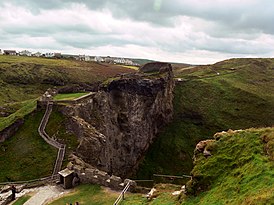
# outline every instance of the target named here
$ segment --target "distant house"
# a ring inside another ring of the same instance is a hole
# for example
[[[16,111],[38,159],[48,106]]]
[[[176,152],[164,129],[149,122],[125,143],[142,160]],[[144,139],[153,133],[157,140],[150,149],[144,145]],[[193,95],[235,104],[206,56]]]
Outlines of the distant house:
[[[104,59],[106,63],[113,64],[114,62],[114,58],[113,58],[109,56],[108,56]]]
[[[62,58],[62,57],[61,53],[54,53],[54,58],[58,58],[58,59]]]
[[[14,50],[4,50],[3,53],[4,51],[4,55],[13,55],[13,56],[17,55],[16,51]]]
[[[85,61],[92,61],[93,60],[91,56],[89,56],[85,55]]]
[[[46,53],[44,54],[46,58],[61,58],[62,57],[61,53]]]
[[[54,53],[46,53],[44,54],[46,58],[53,58],[54,57]]]
[[[83,61],[85,61],[85,55],[78,55],[76,58],[76,60]]]
[[[32,56],[32,53],[30,51],[24,50],[22,51],[20,51],[19,54],[21,56]]]
[[[41,57],[42,55],[42,53],[38,52],[37,52],[32,55],[35,57]]]
[[[3,53],[1,49],[0,50],[0,55],[3,55]]]
[[[97,62],[104,62],[104,59],[103,58],[99,56],[95,56],[94,61]]]

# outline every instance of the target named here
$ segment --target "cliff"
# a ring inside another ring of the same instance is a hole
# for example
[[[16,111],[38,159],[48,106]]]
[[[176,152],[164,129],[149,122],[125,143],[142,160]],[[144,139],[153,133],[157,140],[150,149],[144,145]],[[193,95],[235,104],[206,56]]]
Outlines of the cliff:
[[[124,75],[106,84],[97,92],[89,98],[74,105],[66,105],[63,110],[66,115],[70,117],[71,121],[69,129],[73,131],[78,137],[80,142],[75,154],[86,162],[99,169],[118,176],[125,177],[129,176],[138,166],[140,160],[159,132],[164,125],[171,121],[173,113],[173,91],[174,85],[172,69],[170,64],[165,64],[165,72],[151,75],[137,74]],[[163,63],[160,67],[163,68]]]

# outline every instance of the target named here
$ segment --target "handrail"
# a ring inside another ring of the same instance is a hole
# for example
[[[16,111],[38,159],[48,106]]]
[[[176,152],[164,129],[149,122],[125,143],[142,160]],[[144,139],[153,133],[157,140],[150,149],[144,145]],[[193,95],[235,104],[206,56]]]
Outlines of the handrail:
[[[153,174],[153,176],[159,177],[163,177],[176,178],[187,178],[185,177],[189,178],[192,178],[192,176],[188,175],[175,176],[171,175],[167,175],[157,174]]]
[[[53,176],[49,176],[41,178],[31,180],[23,181],[6,182],[0,182],[0,185],[4,185],[19,184],[25,184],[35,182],[47,180],[51,179],[58,176],[59,175],[51,175]]]
[[[131,182],[128,182],[127,184],[120,194],[116,200],[113,205],[118,205],[123,199],[124,201],[124,195],[127,191],[129,189],[130,185]]]

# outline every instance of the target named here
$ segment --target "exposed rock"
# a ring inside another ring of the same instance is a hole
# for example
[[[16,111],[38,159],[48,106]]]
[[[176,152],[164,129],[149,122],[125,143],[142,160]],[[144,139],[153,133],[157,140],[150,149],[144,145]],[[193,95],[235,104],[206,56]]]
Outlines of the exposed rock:
[[[205,149],[208,144],[215,141],[216,140],[202,140],[204,141],[200,141],[196,146],[195,151],[202,152],[204,152]]]
[[[164,125],[171,121],[173,113],[173,103],[172,105],[174,83],[172,70],[170,64],[161,64],[158,71],[168,71],[158,75],[148,76],[135,75],[124,76],[111,82],[101,90],[80,103],[64,107],[62,112],[71,118],[70,128],[79,138],[80,143],[75,154],[91,165],[112,175],[113,174],[125,178],[131,174],[137,167],[141,158],[155,138],[157,134]]]

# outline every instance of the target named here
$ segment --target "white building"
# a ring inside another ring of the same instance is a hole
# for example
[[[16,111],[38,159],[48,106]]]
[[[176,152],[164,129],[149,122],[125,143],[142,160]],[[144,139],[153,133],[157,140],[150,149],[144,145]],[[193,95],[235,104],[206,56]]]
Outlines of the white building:
[[[92,61],[93,60],[91,56],[85,56],[85,61]]]
[[[3,55],[3,53],[1,49],[0,50],[0,55]]]
[[[21,56],[32,56],[32,53],[30,51],[24,50],[22,51],[20,51],[19,54]]]
[[[94,59],[95,62],[104,62],[104,59],[102,57],[98,56],[97,55]]]
[[[52,58],[56,55],[53,53],[45,53],[45,57],[48,58]]]
[[[32,55],[36,57],[41,57],[42,55],[42,53],[38,52],[37,52]]]

